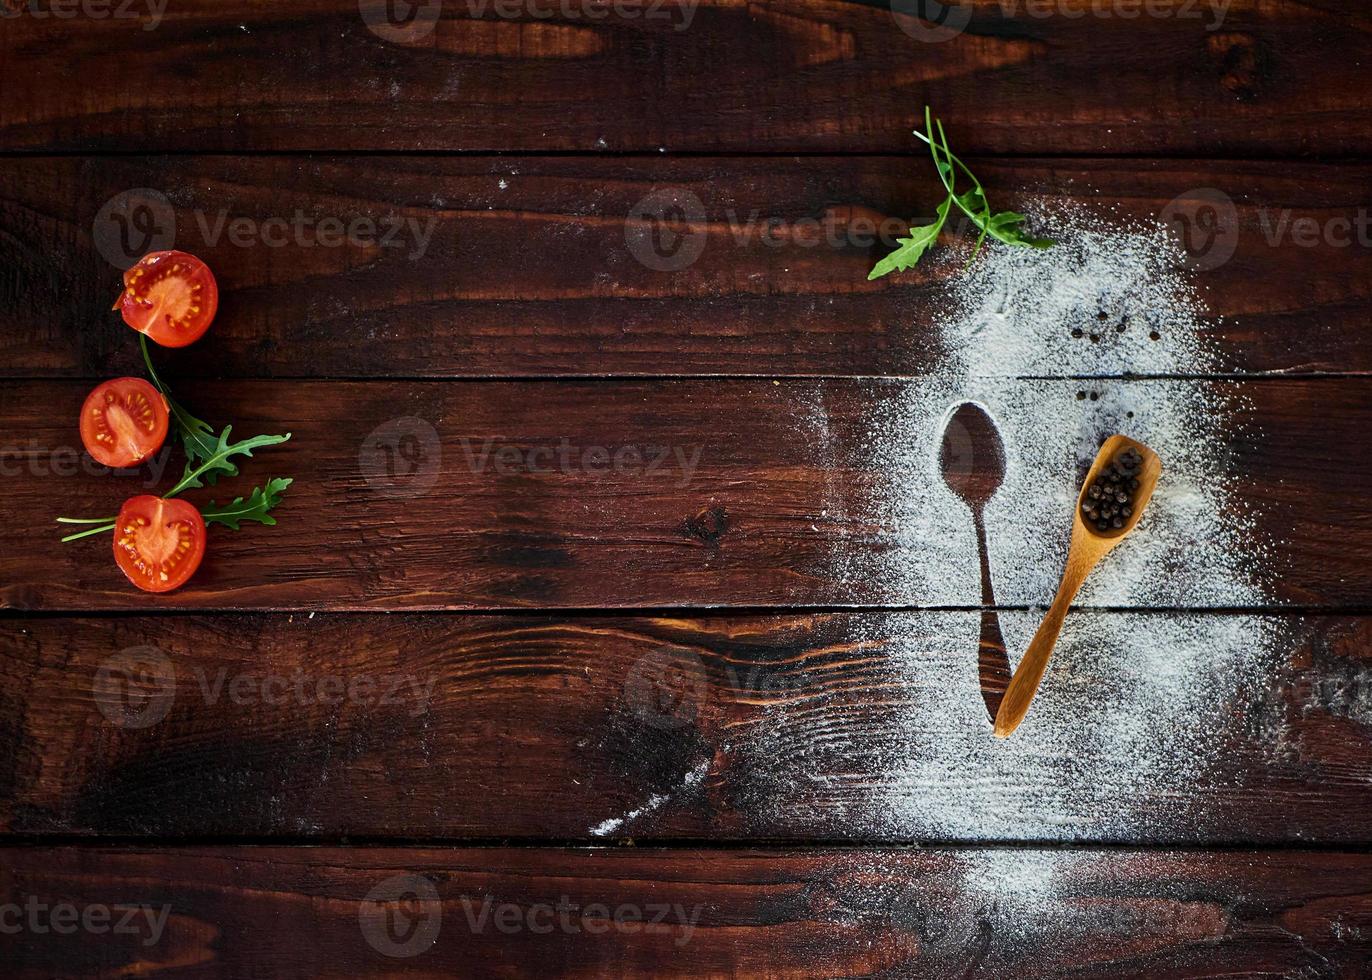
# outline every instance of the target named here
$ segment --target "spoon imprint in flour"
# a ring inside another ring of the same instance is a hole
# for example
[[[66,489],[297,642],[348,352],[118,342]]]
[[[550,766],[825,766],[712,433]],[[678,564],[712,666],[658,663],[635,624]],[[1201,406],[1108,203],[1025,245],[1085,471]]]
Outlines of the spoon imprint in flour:
[[[984,508],[1003,483],[1005,472],[1004,448],[995,423],[980,405],[966,401],[947,418],[940,453],[940,470],[946,485],[971,509],[977,540],[981,582],[981,621],[978,658],[979,680],[989,719],[993,719],[1010,679],[1009,663],[995,605],[984,519]]]
[[[1037,690],[1071,602],[1094,566],[1135,528],[1154,491],[1161,469],[1160,458],[1147,446],[1121,435],[1112,435],[1101,447],[1084,481],[1076,503],[1067,562],[1057,594],[1013,676],[995,717],[994,734],[1001,738],[1008,737],[1021,723]],[[1139,484],[1134,493],[1130,516],[1124,520],[1122,527],[1099,531],[1087,525],[1082,515],[1083,504],[1095,479],[1109,467],[1119,454],[1132,448],[1141,458],[1136,478]]]

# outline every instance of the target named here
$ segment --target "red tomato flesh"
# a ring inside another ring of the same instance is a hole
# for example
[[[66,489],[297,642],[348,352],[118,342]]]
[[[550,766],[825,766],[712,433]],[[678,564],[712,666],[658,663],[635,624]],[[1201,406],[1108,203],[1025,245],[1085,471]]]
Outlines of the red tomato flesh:
[[[139,378],[125,377],[103,382],[88,395],[82,407],[79,426],[82,441],[88,453],[99,462],[107,466],[119,468],[137,465],[157,452],[163,446],[169,427],[168,405],[164,397],[153,385]]]
[[[135,586],[149,592],[160,593],[176,589],[187,581],[200,565],[205,550],[206,530],[203,518],[194,506],[182,500],[143,495],[127,499],[120,511],[114,533],[114,557],[120,569]]]
[[[206,264],[189,253],[172,250],[148,253],[124,274],[125,289],[115,305],[128,325],[164,347],[188,346],[206,332],[217,311],[218,293],[216,280]]]

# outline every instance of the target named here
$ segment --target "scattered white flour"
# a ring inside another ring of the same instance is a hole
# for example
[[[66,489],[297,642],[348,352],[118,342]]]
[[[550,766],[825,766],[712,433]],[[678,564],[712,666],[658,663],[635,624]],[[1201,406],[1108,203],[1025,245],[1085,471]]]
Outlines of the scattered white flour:
[[[640,817],[655,812],[671,799],[671,794],[652,794],[644,804],[627,812],[623,816],[608,818],[587,831],[594,836],[607,836],[619,830]],[[709,760],[698,765],[687,773],[678,792],[685,793],[695,790],[701,785],[709,771]]]
[[[1185,376],[1213,374],[1222,367],[1204,339],[1203,305],[1173,261],[1177,253],[1164,231],[1069,211],[1049,215],[1044,224],[1061,243],[1045,252],[990,246],[972,269],[951,281],[939,330],[945,355],[922,380],[873,382],[856,466],[867,482],[836,482],[822,507],[855,536],[833,572],[865,599],[893,605],[975,607],[981,602],[976,540],[969,508],[944,482],[939,462],[946,421],[958,404],[974,400],[993,418],[1004,446],[1005,479],[984,511],[996,604],[1042,607],[1050,603],[1062,571],[1078,484],[1104,437],[1122,431],[1157,450],[1164,474],[1138,530],[1099,566],[1077,599],[1084,606],[1188,608],[1266,606],[1270,556],[1238,498],[1228,445],[1251,436],[1234,386]],[[1223,777],[1225,756],[1262,751],[1242,729],[1246,700],[1262,694],[1273,671],[1279,623],[1259,615],[1075,612],[1069,616],[1038,697],[1018,735],[1004,742],[992,738],[977,678],[978,611],[951,611],[856,619],[846,643],[856,644],[855,662],[883,664],[882,703],[861,726],[862,744],[835,737],[834,717],[811,702],[788,715],[784,704],[759,726],[751,772],[763,773],[754,804],[794,815],[814,806],[814,823],[896,839],[1124,839],[1138,836],[1225,837],[1225,817],[1206,794]],[[1000,623],[1013,667],[1042,617],[1033,609],[1000,613]],[[835,437],[821,398],[811,432],[820,443]],[[828,451],[851,467],[852,447],[830,445]],[[854,813],[835,812],[835,800],[863,800]]]
[[[946,354],[925,380],[873,382],[861,462],[877,479],[861,510],[885,530],[876,540],[887,553],[874,560],[858,550],[844,557],[843,578],[891,604],[964,605],[981,601],[975,539],[968,507],[945,483],[938,464],[948,416],[964,401],[980,404],[995,422],[1005,449],[1006,477],[986,509],[987,534],[998,604],[1049,604],[1060,576],[1079,482],[1104,437],[1119,431],[1151,445],[1162,457],[1164,476],[1138,530],[1088,581],[1078,601],[1098,605],[1226,607],[1262,604],[1262,583],[1254,578],[1264,555],[1250,519],[1229,491],[1229,442],[1245,433],[1243,401],[1233,384],[1155,376],[1213,374],[1221,365],[1204,342],[1201,300],[1172,262],[1176,250],[1164,230],[1112,225],[1105,219],[1068,210],[1047,220],[1060,244],[1046,251],[989,246],[971,270],[950,282],[947,317],[936,325]],[[1149,380],[1117,380],[1126,373],[1153,377]]]
[[[1065,975],[1091,964],[1104,965],[1122,960],[1138,969],[1138,957],[1154,949],[1166,949],[1169,963],[1184,962],[1187,942],[1202,944],[1227,934],[1232,924],[1221,900],[1217,903],[1213,884],[1195,875],[1196,855],[1183,853],[1000,848],[912,851],[906,849],[868,850],[845,855],[843,877],[836,887],[838,919],[856,925],[872,922],[901,927],[925,939],[910,964],[920,976],[955,977],[1010,975],[1029,952],[1039,969],[1056,965]],[[1124,947],[1101,938],[1128,936]]]

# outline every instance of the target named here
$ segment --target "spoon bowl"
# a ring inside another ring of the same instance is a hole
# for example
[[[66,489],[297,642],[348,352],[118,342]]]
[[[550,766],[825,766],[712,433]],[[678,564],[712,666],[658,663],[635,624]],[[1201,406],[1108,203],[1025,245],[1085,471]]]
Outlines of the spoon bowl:
[[[1074,514],[1074,535],[1079,531],[1092,537],[1111,541],[1102,556],[1136,527],[1144,508],[1151,498],[1161,473],[1160,457],[1145,445],[1122,435],[1113,435],[1103,443],[1083,482]],[[1100,531],[1086,523],[1082,516],[1083,504],[1087,501],[1089,489],[1103,470],[1121,453],[1133,449],[1142,459],[1136,477],[1139,481],[1131,516],[1126,518],[1122,527]]]
[[[1103,443],[1084,481],[1075,507],[1068,557],[1058,592],[1013,676],[998,709],[994,723],[994,735],[1007,738],[1022,722],[1036,693],[1070,605],[1088,575],[1098,562],[1135,529],[1154,491],[1161,472],[1161,462],[1157,454],[1143,444],[1122,435],[1113,435]],[[1118,455],[1132,449],[1141,459],[1135,478],[1140,482],[1133,498],[1130,516],[1124,519],[1121,527],[1102,531],[1088,524],[1083,515],[1083,506],[1089,499],[1089,489],[1104,470],[1113,463]]]

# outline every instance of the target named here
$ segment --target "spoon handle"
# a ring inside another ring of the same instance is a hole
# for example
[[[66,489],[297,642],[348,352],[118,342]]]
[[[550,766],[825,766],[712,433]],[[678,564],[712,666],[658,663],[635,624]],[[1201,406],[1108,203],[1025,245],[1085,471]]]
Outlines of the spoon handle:
[[[999,738],[1008,737],[1022,722],[1036,693],[1059,635],[1066,615],[1092,564],[1082,560],[1077,548],[1072,550],[1056,596],[1020,662],[1005,692],[994,722],[994,735]]]

